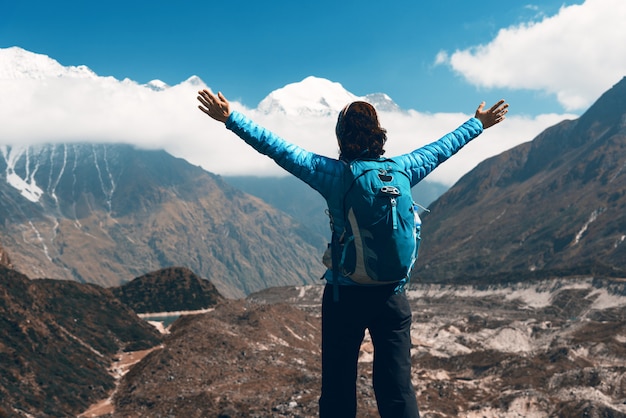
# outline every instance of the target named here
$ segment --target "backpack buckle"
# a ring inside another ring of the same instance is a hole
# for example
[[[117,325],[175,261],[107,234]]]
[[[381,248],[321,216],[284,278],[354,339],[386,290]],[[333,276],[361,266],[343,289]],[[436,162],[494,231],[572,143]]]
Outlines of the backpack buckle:
[[[398,188],[394,186],[384,186],[380,188],[381,193],[392,196],[400,196],[401,193],[400,192]]]

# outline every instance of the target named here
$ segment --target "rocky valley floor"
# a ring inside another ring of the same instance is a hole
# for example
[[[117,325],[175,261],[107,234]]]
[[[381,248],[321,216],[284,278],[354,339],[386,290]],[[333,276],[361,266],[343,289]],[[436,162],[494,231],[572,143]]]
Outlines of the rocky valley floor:
[[[626,417],[626,283],[618,280],[604,281],[587,278],[576,278],[504,285],[447,286],[415,284],[408,293],[414,311],[413,344],[414,383],[423,417]],[[229,300],[209,313],[184,317],[174,323],[161,349],[154,350],[124,376],[113,399],[115,410],[108,417],[316,417],[320,382],[319,351],[320,341],[319,304],[322,288],[318,286],[269,288],[244,300]],[[359,417],[378,417],[371,382],[372,345],[367,336],[362,347],[358,383]]]

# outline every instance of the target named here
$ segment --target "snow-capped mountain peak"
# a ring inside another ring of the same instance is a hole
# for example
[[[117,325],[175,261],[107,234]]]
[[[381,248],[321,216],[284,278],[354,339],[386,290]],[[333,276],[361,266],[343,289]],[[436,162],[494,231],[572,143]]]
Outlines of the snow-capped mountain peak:
[[[359,100],[369,102],[379,111],[398,112],[403,110],[387,95],[383,93],[369,94],[363,97],[356,96],[345,89],[340,83],[317,77],[309,76],[300,82],[292,83],[274,91],[261,101],[257,109],[265,114],[278,113],[299,116],[322,116],[335,115],[347,104]]]
[[[309,76],[301,81],[289,84],[272,92],[258,104],[257,110],[266,114],[276,113],[297,116],[314,116],[312,117],[335,115],[347,104],[356,100],[362,100],[370,102],[380,111],[399,111],[399,107],[386,95],[381,93],[372,94],[362,97],[357,96],[346,90],[340,83],[317,77]],[[46,55],[31,52],[18,47],[0,48],[0,80],[39,80],[57,78],[75,78],[95,80],[106,79],[110,82],[112,78],[99,76],[86,66],[64,66],[54,59]],[[160,80],[156,79],[140,86],[157,92],[168,90],[171,86]],[[207,87],[198,76],[192,76],[180,84],[200,88]],[[135,81],[124,79],[119,82],[120,85],[138,85]]]
[[[95,78],[98,76],[85,65],[64,67],[53,59],[45,55],[31,52],[18,47],[11,47],[9,48],[0,48],[0,79],[16,80],[21,79],[38,79],[68,77],[77,78]]]
[[[202,79],[195,75],[193,75],[183,82],[184,83],[195,87],[202,88],[206,87],[206,86]]]
[[[156,79],[148,82],[148,83],[144,85],[154,91],[162,91],[168,89],[170,86],[166,83],[160,80]]]
[[[383,93],[373,93],[365,96],[364,100],[371,104],[375,107],[377,111],[392,112],[401,112],[402,110],[387,94]]]
[[[345,90],[340,83],[334,82],[321,78],[310,76],[299,82],[289,84],[282,88],[275,90],[262,100],[258,107],[260,111],[267,114],[272,113],[283,113],[289,115],[300,115],[323,116],[337,113],[347,104],[360,98]]]

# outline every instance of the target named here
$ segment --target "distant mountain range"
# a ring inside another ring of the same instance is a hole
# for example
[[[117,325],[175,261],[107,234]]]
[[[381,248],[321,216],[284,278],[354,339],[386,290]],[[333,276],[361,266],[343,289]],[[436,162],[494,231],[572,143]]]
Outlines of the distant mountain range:
[[[238,297],[269,286],[316,282],[324,269],[319,259],[319,239],[285,214],[225,183],[221,178],[161,151],[139,150],[127,145],[74,145],[2,147],[0,155],[0,240],[15,268],[30,277],[68,279],[111,286],[120,284],[147,273],[171,266],[185,267],[210,280],[228,297]]]

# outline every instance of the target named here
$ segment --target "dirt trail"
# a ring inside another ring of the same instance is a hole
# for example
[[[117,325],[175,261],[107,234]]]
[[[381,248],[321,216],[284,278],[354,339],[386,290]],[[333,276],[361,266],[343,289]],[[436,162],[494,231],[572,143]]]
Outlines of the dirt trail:
[[[140,361],[151,352],[157,349],[163,349],[162,345],[150,349],[131,352],[125,352],[120,354],[118,360],[112,363],[110,370],[111,374],[116,378],[116,387],[110,395],[109,397],[94,404],[89,409],[78,416],[78,418],[92,418],[114,413],[114,407],[112,400],[117,390],[117,384],[122,377],[129,371],[131,367]]]

